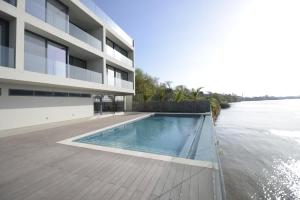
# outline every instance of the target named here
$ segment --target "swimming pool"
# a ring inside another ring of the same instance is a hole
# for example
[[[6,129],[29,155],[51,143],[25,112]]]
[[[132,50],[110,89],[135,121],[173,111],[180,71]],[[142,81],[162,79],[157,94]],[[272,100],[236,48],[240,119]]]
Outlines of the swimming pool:
[[[201,152],[202,159],[197,156],[197,151],[199,151],[200,135],[205,136],[206,135],[210,136],[213,134],[203,134],[202,132],[205,122],[205,115],[177,115],[156,114],[149,117],[136,121],[125,124],[89,135],[73,140],[73,142],[82,143],[100,146],[110,147],[123,149],[169,156],[211,161],[213,153],[210,148],[208,152],[206,147],[212,147],[211,140],[206,141],[202,141],[202,148],[206,149],[205,155]]]

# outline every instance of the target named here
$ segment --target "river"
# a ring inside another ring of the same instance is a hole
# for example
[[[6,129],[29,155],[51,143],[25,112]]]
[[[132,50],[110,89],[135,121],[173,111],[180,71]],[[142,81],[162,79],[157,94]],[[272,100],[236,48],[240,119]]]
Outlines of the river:
[[[221,160],[227,196],[228,200],[266,199],[285,200],[295,199],[300,200],[300,100],[275,100],[273,101],[267,101],[245,102],[233,103],[230,108],[222,111],[216,124],[216,130],[220,145]]]

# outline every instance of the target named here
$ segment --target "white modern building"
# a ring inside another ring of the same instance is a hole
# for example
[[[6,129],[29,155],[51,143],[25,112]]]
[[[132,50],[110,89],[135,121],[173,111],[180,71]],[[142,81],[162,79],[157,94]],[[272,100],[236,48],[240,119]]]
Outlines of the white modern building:
[[[91,117],[97,112],[130,110],[130,104],[134,90],[134,41],[97,6],[93,0],[0,0],[0,130],[82,118]],[[118,102],[117,104],[108,104],[109,101]]]

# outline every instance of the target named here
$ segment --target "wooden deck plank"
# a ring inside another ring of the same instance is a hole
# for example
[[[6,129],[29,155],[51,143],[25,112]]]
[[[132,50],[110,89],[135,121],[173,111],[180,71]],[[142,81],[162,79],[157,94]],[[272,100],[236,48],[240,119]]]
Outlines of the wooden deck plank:
[[[136,199],[140,200],[155,199],[213,199],[212,169],[193,167],[189,165],[177,164],[168,162],[113,153],[68,146],[56,143],[58,141],[133,118],[142,115],[132,115],[130,116],[119,116],[107,119],[95,120],[77,124],[40,130],[25,134],[0,138],[0,200],[38,200],[42,199],[87,200],[105,199],[116,200],[132,200]]]
[[[171,192],[170,199],[174,200],[178,200],[179,199],[182,183],[184,171],[184,165],[180,164],[182,165],[179,165],[176,171],[176,176],[172,186],[173,188]]]
[[[147,165],[150,161],[150,159],[140,159],[139,162],[138,169],[122,184],[123,187],[128,188],[132,185],[132,184],[143,171],[143,170]]]
[[[167,178],[170,171],[171,166],[170,166],[169,162],[164,168],[160,177],[152,193],[153,195],[160,196],[163,190],[163,188],[165,184]]]

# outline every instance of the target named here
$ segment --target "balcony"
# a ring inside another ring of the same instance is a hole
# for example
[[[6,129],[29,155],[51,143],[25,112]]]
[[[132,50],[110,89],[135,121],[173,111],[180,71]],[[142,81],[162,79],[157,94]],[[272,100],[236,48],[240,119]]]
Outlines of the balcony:
[[[48,59],[46,58],[28,53],[25,52],[25,70],[39,73],[52,75],[67,78],[75,79],[84,81],[97,83],[102,84],[102,74],[100,73],[78,67],[68,64],[55,60]]]
[[[8,47],[0,45],[0,66],[8,67],[10,68],[14,68],[15,66],[15,49],[13,48]]]
[[[100,8],[98,6],[93,0],[80,0],[81,4],[82,3],[90,10],[101,19],[105,22],[107,26],[108,26],[125,41],[132,47],[134,46],[133,41],[133,39],[116,24],[111,18],[106,15],[104,11]]]
[[[69,17],[66,10],[67,10],[67,8],[61,5],[62,7],[61,9],[57,8],[53,5],[49,3],[47,3],[47,7],[45,7],[45,2],[38,0],[26,0],[26,12],[36,17],[57,28],[84,42],[98,49],[102,50],[102,43],[101,41],[90,34],[86,32],[80,28],[69,22]]]
[[[74,66],[69,64],[68,67],[67,72],[67,77],[69,78],[86,81],[91,82],[99,83],[102,84],[102,74],[100,73],[89,70]]]
[[[112,79],[108,79],[107,84],[118,88],[121,88],[133,90],[133,82],[128,81],[120,79],[121,78],[116,78]]]
[[[97,49],[103,50],[102,49],[102,42],[89,34],[81,29],[75,25],[71,23],[69,23],[69,34],[75,37],[80,40],[85,42],[94,47]]]
[[[106,46],[106,51],[107,55],[111,56],[112,57],[121,62],[127,66],[133,67],[133,63],[132,60],[131,60],[117,51],[115,50],[111,47],[107,45]]]

